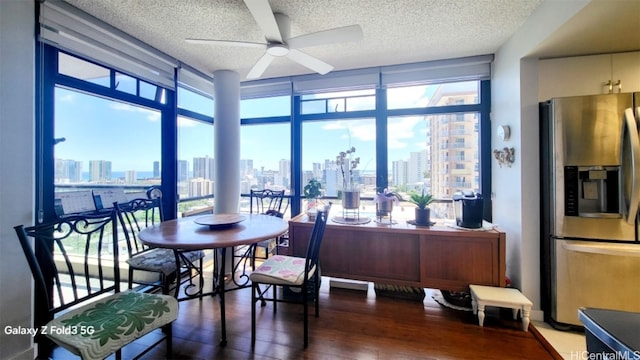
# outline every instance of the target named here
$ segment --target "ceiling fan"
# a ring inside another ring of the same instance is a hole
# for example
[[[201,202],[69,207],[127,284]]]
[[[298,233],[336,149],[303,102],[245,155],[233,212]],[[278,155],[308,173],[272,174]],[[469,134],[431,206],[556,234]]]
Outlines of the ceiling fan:
[[[296,49],[339,42],[358,41],[364,37],[360,25],[353,25],[325,30],[290,38],[290,18],[286,15],[273,12],[267,0],[243,0],[264,34],[266,43],[261,43],[242,41],[187,38],[186,42],[198,44],[213,44],[248,47],[265,48],[266,52],[251,69],[247,75],[247,79],[258,79],[276,57],[285,57],[323,75],[333,70],[333,66]]]

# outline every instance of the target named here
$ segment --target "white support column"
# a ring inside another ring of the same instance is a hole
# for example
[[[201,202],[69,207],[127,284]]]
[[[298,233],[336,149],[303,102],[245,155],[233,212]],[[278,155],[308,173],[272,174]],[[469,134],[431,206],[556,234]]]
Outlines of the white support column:
[[[239,73],[229,70],[214,71],[214,193],[215,199],[214,214],[239,213],[240,185],[240,82]],[[231,276],[233,265],[232,249],[228,249],[225,259],[226,263],[224,271],[227,276]]]
[[[239,167],[240,159],[240,79],[238,73],[230,70],[219,70],[214,73],[214,157],[215,161],[214,170],[214,186],[215,202],[214,213],[239,213],[240,186],[240,171]]]

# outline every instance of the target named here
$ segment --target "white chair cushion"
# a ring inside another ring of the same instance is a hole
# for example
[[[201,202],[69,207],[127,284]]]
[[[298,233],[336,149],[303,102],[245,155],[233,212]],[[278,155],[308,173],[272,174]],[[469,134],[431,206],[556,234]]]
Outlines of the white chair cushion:
[[[138,254],[126,260],[130,267],[136,269],[157,272],[161,272],[168,276],[176,271],[175,255],[172,249],[154,248]],[[192,262],[204,257],[204,252],[200,250],[196,251],[183,252],[183,255]]]
[[[124,291],[101,299],[71,311],[47,323],[47,336],[61,346],[84,359],[103,359],[125,345],[150,332],[177,319],[178,313],[178,301],[172,296]]]
[[[250,274],[250,280],[254,282],[269,284],[286,285],[295,285],[299,286],[303,284],[305,265],[305,258],[280,255],[274,255],[265,261],[256,269]],[[309,277],[313,276],[314,268],[309,272]]]

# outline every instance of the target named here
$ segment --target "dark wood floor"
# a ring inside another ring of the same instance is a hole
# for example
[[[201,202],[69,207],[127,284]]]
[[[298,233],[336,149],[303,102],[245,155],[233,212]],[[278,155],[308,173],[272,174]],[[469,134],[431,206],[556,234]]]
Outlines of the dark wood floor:
[[[274,316],[272,304],[258,310],[257,324],[258,330],[256,347],[252,349],[250,343],[251,329],[250,288],[227,293],[226,302],[228,345],[220,347],[219,303],[217,298],[208,297],[201,300],[181,301],[179,318],[174,324],[174,359],[181,359],[538,359],[556,359],[534,335],[535,331],[524,332],[520,329],[521,323],[511,319],[511,310],[488,309],[484,327],[479,327],[475,316],[469,311],[454,310],[440,305],[431,298],[435,290],[426,289],[427,294],[423,302],[377,296],[370,285],[369,292],[328,288],[329,279],[324,278],[320,295],[320,318],[310,317],[310,345],[303,351],[302,324],[302,306],[295,304],[278,304],[278,311]],[[146,355],[143,359],[162,359],[165,355],[165,348],[162,344]],[[130,344],[122,355],[126,359],[139,350],[139,344]],[[54,359],[68,358],[63,349],[55,352]],[[151,334],[137,341],[143,343],[151,342],[155,334]]]

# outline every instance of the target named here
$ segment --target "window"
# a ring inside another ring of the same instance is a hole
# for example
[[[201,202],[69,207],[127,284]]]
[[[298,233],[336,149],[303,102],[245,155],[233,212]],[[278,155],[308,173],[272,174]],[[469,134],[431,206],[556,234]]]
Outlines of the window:
[[[301,114],[316,114],[338,112],[346,112],[362,110],[371,110],[375,109],[375,89],[368,89],[366,90],[360,90],[324,93],[318,93],[311,95],[302,95]]]
[[[360,119],[313,121],[303,122],[302,133],[302,141],[303,145],[302,158],[303,186],[312,178],[320,180],[324,190],[324,196],[335,197],[349,184],[349,177],[351,182],[359,187],[362,197],[371,197],[375,194],[376,174],[375,146],[376,142],[375,133],[375,119]],[[353,162],[359,157],[359,163],[350,176],[345,168],[345,176],[336,164],[336,159],[340,152],[344,152],[355,147],[355,151],[350,157]]]
[[[106,68],[64,53],[60,52],[58,56],[58,71],[60,74],[69,76],[95,84],[110,87],[110,70]]]
[[[214,112],[214,101],[211,99],[195,92],[182,87],[178,87],[178,91],[177,95],[178,99],[178,108],[183,109],[200,114],[213,118]]]
[[[116,83],[115,84],[115,88],[120,91],[134,95],[137,95],[137,80],[132,77],[122,73],[116,72],[115,79]]]
[[[180,213],[202,207],[213,206],[214,156],[213,157],[214,129],[213,124],[188,118],[183,116],[178,116],[178,152],[177,177],[178,195],[181,200],[194,199],[193,201],[179,203],[178,209]]]
[[[54,151],[55,157],[55,185],[60,187],[74,185],[112,185],[138,189],[160,184],[159,174],[154,172],[154,164],[160,161],[161,153],[160,111],[103,98],[63,88],[57,87],[55,93],[55,136],[58,141]]]
[[[440,106],[464,105],[479,104],[479,81],[468,81],[466,82],[456,82],[452,83],[406,86],[390,87],[387,91],[387,105],[388,109],[401,109]]]
[[[480,145],[478,112],[459,112],[390,117],[387,126],[389,185],[393,190],[402,194],[424,190],[433,194],[436,199],[449,200],[454,192],[462,190],[472,190],[480,192],[479,159]],[[477,102],[477,90],[478,86],[468,86],[468,93],[463,92],[459,86],[454,87],[443,84],[442,88],[432,85],[426,87],[395,88],[392,97],[402,93],[415,104],[453,104],[457,105]],[[436,218],[453,217],[450,204],[433,204],[432,209]],[[388,99],[395,102],[396,106],[401,106],[399,100]]]
[[[358,165],[347,178],[358,184],[363,198],[374,198],[377,185],[384,185],[403,194],[423,188],[433,193],[438,200],[448,201],[453,193],[460,190],[488,191],[490,170],[484,172],[480,164],[490,164],[490,149],[481,146],[480,133],[490,142],[487,132],[489,81],[471,81],[407,86],[380,80],[376,87],[314,93],[242,99],[240,104],[241,118],[240,178],[242,195],[247,196],[250,190],[265,188],[285,189],[292,199],[291,212],[296,215],[301,209],[300,192],[309,179],[316,178],[323,182],[325,197],[339,197],[344,187],[344,177],[334,161],[340,152],[355,146],[354,158],[361,158]],[[94,181],[104,183],[120,181],[123,186],[142,187],[160,181],[163,169],[176,170],[176,183],[164,184],[176,188],[169,201],[177,194],[179,211],[213,204],[214,156],[213,152],[214,116],[214,98],[197,90],[178,86],[175,105],[172,91],[129,74],[66,54],[46,45],[46,56],[58,56],[58,72],[53,82],[57,84],[55,111],[55,136],[67,140],[59,142],[55,149],[55,187],[70,187],[74,183]],[[102,128],[90,125],[99,120],[109,124],[109,134],[117,137],[117,141],[102,146],[97,134]],[[87,154],[95,153],[94,144],[109,148],[128,147],[130,152],[126,159],[116,151],[84,160]],[[67,152],[67,147],[79,139],[64,134],[81,128],[86,132],[81,138],[89,150],[79,147],[73,152]],[[86,97],[92,100],[79,102],[67,108],[59,103],[67,97]],[[152,129],[139,128],[141,122],[130,119],[134,114],[140,119],[156,119]],[[84,108],[100,103],[107,104],[100,115]],[[447,209],[434,211],[436,217],[448,216]],[[175,127],[165,122],[177,113]],[[138,144],[150,145],[138,151]],[[44,64],[57,64],[45,58]],[[388,108],[375,108],[386,102]],[[165,215],[171,206],[165,202]],[[291,192],[292,183],[300,188]],[[145,153],[141,160],[136,154]]]
[[[290,123],[274,123],[270,124],[242,125],[241,130],[241,161],[240,166],[241,194],[249,194],[251,189],[260,189],[285,190],[289,193],[291,185],[290,136]]]
[[[241,118],[258,118],[280,116],[290,116],[291,112],[291,96],[278,96],[276,97],[270,97],[241,100],[240,110],[241,108]]]

